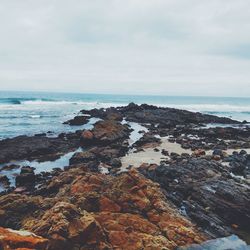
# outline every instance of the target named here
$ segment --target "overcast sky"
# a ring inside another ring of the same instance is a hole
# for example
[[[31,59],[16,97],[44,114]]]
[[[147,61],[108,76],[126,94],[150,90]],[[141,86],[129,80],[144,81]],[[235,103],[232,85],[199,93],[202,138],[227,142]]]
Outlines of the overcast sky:
[[[250,0],[244,0],[96,0],[0,0],[0,90],[34,90],[132,94],[193,95],[232,96],[245,96],[250,97]]]

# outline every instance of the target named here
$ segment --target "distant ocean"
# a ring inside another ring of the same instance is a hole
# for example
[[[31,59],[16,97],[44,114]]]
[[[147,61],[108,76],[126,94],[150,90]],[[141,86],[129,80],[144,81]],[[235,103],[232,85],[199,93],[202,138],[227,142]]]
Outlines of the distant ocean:
[[[56,134],[63,132],[76,130],[77,128],[61,124],[65,121],[78,114],[80,110],[85,109],[125,105],[131,102],[139,104],[146,103],[166,107],[171,107],[221,116],[228,117],[241,121],[245,120],[250,121],[250,98],[209,97],[157,96],[116,95],[96,94],[47,93],[43,92],[10,92],[0,91],[0,139],[12,137],[20,135],[31,135],[51,131]]]

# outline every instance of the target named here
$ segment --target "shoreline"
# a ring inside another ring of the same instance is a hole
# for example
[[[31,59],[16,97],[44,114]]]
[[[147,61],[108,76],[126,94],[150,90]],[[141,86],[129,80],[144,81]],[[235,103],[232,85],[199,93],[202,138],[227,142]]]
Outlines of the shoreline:
[[[102,243],[108,246],[125,246],[120,238],[115,240],[113,230],[118,234],[126,231],[126,236],[139,243],[142,237],[148,244],[152,244],[153,231],[141,232],[137,227],[129,230],[116,216],[127,216],[127,220],[132,219],[135,214],[141,217],[141,227],[149,223],[151,228],[156,227],[161,238],[158,247],[168,245],[170,249],[193,243],[201,243],[209,239],[213,239],[235,234],[240,236],[246,232],[250,216],[250,209],[247,205],[250,201],[250,128],[220,127],[200,126],[213,123],[224,124],[245,124],[230,119],[182,110],[158,107],[146,104],[140,105],[131,103],[127,106],[102,109],[82,110],[80,115],[68,121],[69,126],[88,124],[91,119],[96,119],[92,126],[75,132],[62,133],[52,139],[45,134],[28,137],[28,135],[0,141],[0,183],[7,191],[0,194],[0,203],[3,207],[3,211],[0,215],[0,227],[9,227],[16,230],[25,229],[43,237],[47,243],[51,245],[51,235],[35,219],[34,214],[38,214],[39,220],[49,226],[48,215],[57,218],[57,211],[68,210],[82,218],[88,214],[95,225],[100,225],[90,235],[104,230],[108,231],[108,240],[98,236]],[[13,202],[13,199],[24,200],[25,210],[32,216],[26,218]],[[64,225],[68,236],[57,235],[64,238],[59,244],[80,244],[72,242],[70,228]],[[151,195],[153,190],[164,208],[172,219],[166,216],[165,212],[158,210]],[[92,243],[87,241],[81,244],[86,247],[92,245],[101,250],[98,242]],[[171,227],[171,223],[176,223],[185,230],[181,233]],[[119,229],[110,229],[113,220],[119,220]],[[48,204],[45,210],[41,210],[38,204],[46,200]],[[170,220],[168,225],[162,226],[162,219]],[[165,231],[172,230],[173,237],[166,235]],[[185,225],[189,225],[192,235],[188,234]],[[115,190],[123,193],[121,200]],[[33,203],[34,210],[28,206],[29,202]],[[175,239],[182,236],[182,243]],[[72,223],[72,218],[68,218],[68,224]],[[90,200],[94,194],[96,201]],[[249,243],[249,238],[242,237]],[[14,220],[11,220],[16,210]],[[12,182],[8,179],[11,174]],[[74,197],[73,202],[68,198]],[[103,214],[103,221],[99,214]],[[109,191],[105,190],[106,184]],[[77,227],[73,230],[81,230]]]

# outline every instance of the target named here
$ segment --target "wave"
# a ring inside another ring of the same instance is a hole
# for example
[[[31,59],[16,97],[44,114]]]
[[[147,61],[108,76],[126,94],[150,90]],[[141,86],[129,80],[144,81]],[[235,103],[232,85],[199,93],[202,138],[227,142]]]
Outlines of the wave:
[[[58,118],[61,116],[59,115],[43,115],[35,114],[25,115],[19,114],[21,115],[0,115],[0,119],[27,119],[31,118],[32,119],[47,118]]]
[[[0,105],[19,105],[24,104],[28,102],[49,102],[54,101],[53,99],[41,98],[0,98]]]
[[[126,102],[115,102],[95,101],[73,100],[60,100],[45,98],[0,98],[0,107],[2,104],[6,108],[10,107],[15,108],[16,105],[20,105],[29,107],[33,105],[40,106],[47,105],[79,105],[84,106],[81,108],[103,108],[123,106],[129,104]],[[184,104],[162,103],[155,103],[151,101],[150,104],[155,105],[161,107],[168,107],[180,109],[188,110],[196,112],[204,112],[212,114],[220,114],[233,112],[246,114],[246,115],[250,114],[250,103],[245,105],[241,104],[237,105],[233,104],[213,104],[209,103],[205,104],[188,104],[182,103]],[[142,104],[137,102],[135,103]]]
[[[204,112],[217,114],[218,113],[227,113],[236,112],[241,113],[250,114],[250,104],[248,105],[240,105],[220,104],[156,104],[156,106],[163,107],[168,107],[180,109],[189,110],[195,112]]]

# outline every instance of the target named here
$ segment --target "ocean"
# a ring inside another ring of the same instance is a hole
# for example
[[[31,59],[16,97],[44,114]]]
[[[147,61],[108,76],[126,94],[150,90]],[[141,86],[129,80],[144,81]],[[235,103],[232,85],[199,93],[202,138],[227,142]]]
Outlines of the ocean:
[[[82,128],[81,126],[73,127],[62,123],[78,114],[80,110],[85,109],[125,105],[131,102],[139,104],[145,103],[149,104],[153,104],[158,106],[178,108],[198,112],[232,118],[241,121],[245,120],[250,121],[250,98],[216,97],[202,97],[180,96],[159,96],[125,95],[95,94],[65,93],[26,92],[0,91],[0,139],[9,138],[21,135],[32,135],[40,133],[44,133],[50,131],[52,135],[56,135],[61,132],[69,132]]]

